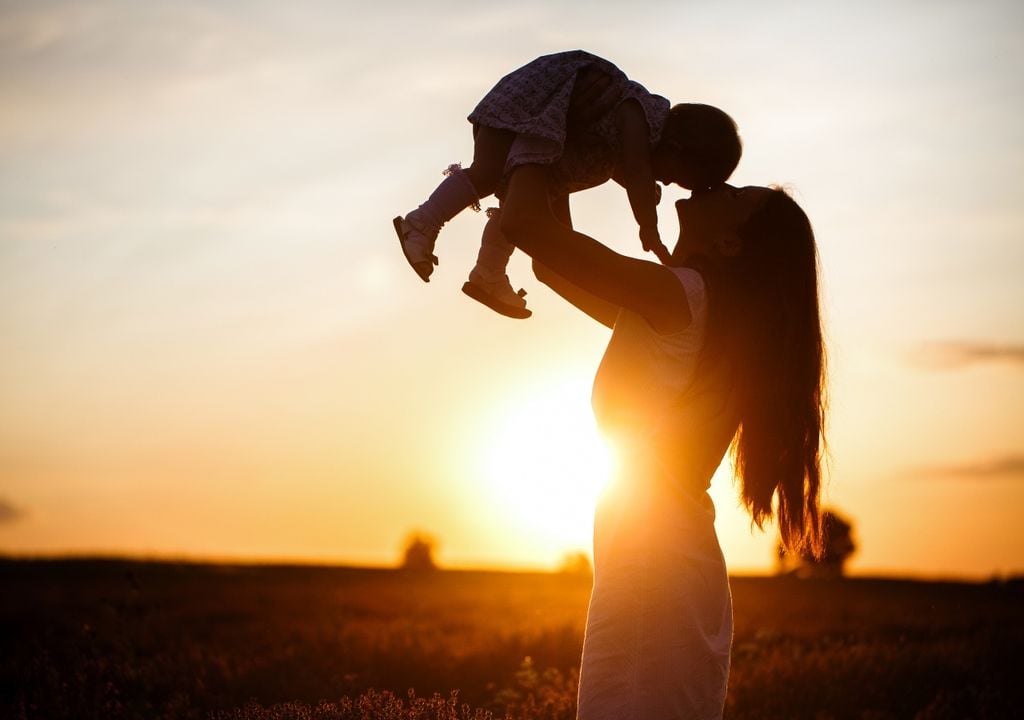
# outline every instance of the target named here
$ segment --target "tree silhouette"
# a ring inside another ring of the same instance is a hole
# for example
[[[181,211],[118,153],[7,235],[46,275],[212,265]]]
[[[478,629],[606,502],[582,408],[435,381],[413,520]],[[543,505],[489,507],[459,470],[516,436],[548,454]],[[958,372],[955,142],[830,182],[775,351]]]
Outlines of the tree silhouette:
[[[828,508],[822,514],[823,541],[824,549],[822,557],[816,559],[808,549],[794,555],[786,552],[781,541],[777,545],[777,573],[801,577],[836,578],[844,576],[846,562],[855,551],[857,546],[853,539],[851,523],[836,511]]]
[[[558,568],[558,572],[569,575],[584,576],[593,576],[593,568],[588,554],[582,551],[573,551],[567,553],[563,556]]]
[[[436,570],[437,566],[434,556],[437,545],[436,539],[428,534],[416,531],[412,533],[406,538],[401,565],[403,570],[424,571]]]

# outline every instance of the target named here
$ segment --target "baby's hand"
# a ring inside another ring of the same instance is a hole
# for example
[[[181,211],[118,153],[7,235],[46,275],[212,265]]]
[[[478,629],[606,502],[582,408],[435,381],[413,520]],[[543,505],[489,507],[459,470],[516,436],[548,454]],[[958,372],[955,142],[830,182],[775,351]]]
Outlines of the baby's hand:
[[[669,254],[667,249],[660,239],[660,235],[656,226],[640,227],[640,237],[642,245],[644,251],[653,251],[662,263],[667,263]]]

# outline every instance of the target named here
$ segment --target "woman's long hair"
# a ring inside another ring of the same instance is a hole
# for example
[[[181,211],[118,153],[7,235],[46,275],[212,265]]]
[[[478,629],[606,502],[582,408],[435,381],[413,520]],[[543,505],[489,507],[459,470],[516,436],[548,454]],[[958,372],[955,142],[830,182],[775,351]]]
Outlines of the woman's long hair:
[[[826,404],[825,379],[825,354],[819,307],[817,255],[813,231],[805,212],[783,191],[777,188],[739,230],[739,253],[707,263],[693,263],[707,277],[709,292],[708,338],[701,364],[727,368],[739,423],[732,445],[735,470],[740,482],[742,500],[758,528],[776,516],[784,546],[789,550],[807,549],[817,554],[821,549],[821,518],[819,504]]]

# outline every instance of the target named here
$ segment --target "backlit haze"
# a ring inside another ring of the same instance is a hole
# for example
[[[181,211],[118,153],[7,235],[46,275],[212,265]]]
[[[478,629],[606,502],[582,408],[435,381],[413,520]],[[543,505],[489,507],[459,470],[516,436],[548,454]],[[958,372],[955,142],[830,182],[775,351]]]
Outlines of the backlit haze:
[[[451,162],[472,160],[469,110],[500,76],[540,54],[579,47],[609,58],[637,81],[672,100],[715,103],[736,118],[746,147],[733,183],[786,183],[812,218],[819,242],[831,370],[830,480],[825,500],[852,520],[860,546],[852,571],[976,577],[1024,571],[1024,91],[1024,6],[1017,2],[698,3],[368,3],[364,2],[1,2],[0,20],[0,552],[15,555],[103,553],[171,557],[393,564],[407,531],[435,534],[443,565],[551,568],[571,550],[589,550],[593,502],[606,464],[589,411],[589,388],[609,332],[568,307],[534,279],[520,254],[509,269],[514,286],[527,288],[534,317],[521,323],[494,315],[458,291],[473,263],[484,216],[466,212],[445,228],[437,245],[441,263],[429,285],[421,284],[402,258],[389,221],[422,201]],[[751,532],[724,467],[714,481],[718,533],[733,572],[769,571],[775,535]],[[611,184],[572,198],[577,227],[627,254],[642,254],[624,191]],[[662,237],[677,237],[673,201],[686,193],[671,187],[660,209]]]

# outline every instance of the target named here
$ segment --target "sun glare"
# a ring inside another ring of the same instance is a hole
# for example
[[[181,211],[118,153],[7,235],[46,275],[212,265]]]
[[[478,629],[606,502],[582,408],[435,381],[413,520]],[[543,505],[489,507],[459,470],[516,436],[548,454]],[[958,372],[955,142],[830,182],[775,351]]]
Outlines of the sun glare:
[[[589,384],[564,382],[550,385],[525,393],[505,406],[506,415],[495,426],[490,442],[485,444],[484,470],[491,494],[518,527],[533,540],[551,546],[553,553],[590,548],[595,501],[610,478],[612,467],[612,452],[597,430],[590,410]]]

